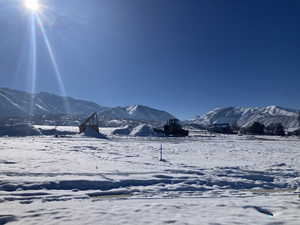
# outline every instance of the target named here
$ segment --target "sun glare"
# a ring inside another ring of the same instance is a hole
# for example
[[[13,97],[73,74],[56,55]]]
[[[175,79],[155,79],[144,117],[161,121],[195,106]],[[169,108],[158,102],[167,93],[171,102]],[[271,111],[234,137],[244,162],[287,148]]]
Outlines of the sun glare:
[[[25,8],[33,12],[36,12],[40,11],[41,7],[41,6],[38,0],[24,0],[24,4]]]

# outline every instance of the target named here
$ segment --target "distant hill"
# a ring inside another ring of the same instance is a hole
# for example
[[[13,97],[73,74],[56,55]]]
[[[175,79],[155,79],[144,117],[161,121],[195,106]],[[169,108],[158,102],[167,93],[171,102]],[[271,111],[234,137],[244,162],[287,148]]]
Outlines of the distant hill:
[[[101,106],[93,102],[75,99],[70,97],[64,97],[44,92],[33,94],[27,92],[4,88],[0,88],[0,117],[25,117],[31,114],[36,116],[45,115],[57,115],[66,114],[66,110],[68,110],[68,114],[85,116],[93,112],[98,112],[100,118],[109,120],[118,119],[153,121],[164,122],[169,119],[175,117],[167,112],[140,105],[129,106],[125,107],[116,107],[112,108]]]
[[[268,125],[272,123],[281,123],[287,129],[292,129],[300,127],[300,110],[291,109],[287,109],[282,107],[276,106],[269,106],[265,107],[249,107],[251,108],[236,107],[218,108],[209,112],[202,116],[199,116],[189,122],[200,125],[207,126],[212,124],[223,123],[228,123],[232,125],[237,125],[241,127],[244,127],[249,125],[256,121],[265,124],[263,125]]]
[[[100,117],[107,119],[125,119],[136,120],[157,121],[164,122],[172,118],[176,118],[174,116],[167,112],[151,108],[146,106],[140,105],[135,105],[133,106],[121,107],[109,108],[99,113]]]
[[[33,94],[27,92],[21,91],[5,88],[0,88],[0,117],[19,116],[27,116],[30,114],[38,115],[47,114],[66,114],[66,108],[68,108],[70,114],[77,115],[83,115],[88,114],[92,112],[99,111],[106,109],[106,107],[100,106],[95,103],[87,101],[75,99],[68,97],[64,97],[44,92]]]

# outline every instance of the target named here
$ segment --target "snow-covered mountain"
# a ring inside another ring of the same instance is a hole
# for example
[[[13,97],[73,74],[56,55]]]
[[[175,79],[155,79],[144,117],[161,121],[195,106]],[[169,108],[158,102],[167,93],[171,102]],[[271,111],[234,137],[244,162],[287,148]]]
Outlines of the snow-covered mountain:
[[[300,127],[300,110],[288,109],[277,106],[269,106],[265,107],[249,107],[251,108],[236,107],[218,108],[209,112],[203,116],[199,116],[190,122],[197,124],[205,126],[218,123],[228,123],[232,125],[235,124],[242,127],[248,126],[254,122],[260,122],[266,125],[273,123],[281,123],[287,129],[297,128]]]
[[[0,117],[23,117],[31,114],[38,115],[55,115],[68,113],[74,115],[86,115],[95,112],[99,113],[100,118],[107,119],[123,119],[164,122],[169,119],[175,117],[167,112],[140,105],[137,105],[125,107],[118,107],[110,108],[101,106],[93,102],[75,99],[70,97],[64,97],[44,92],[33,94],[27,92],[4,88],[0,88]]]
[[[121,107],[109,108],[99,113],[100,117],[102,117],[106,119],[125,119],[136,120],[155,121],[159,121],[164,122],[172,118],[176,118],[174,116],[167,112],[151,108],[146,106],[140,105],[135,105],[133,106]]]
[[[33,94],[27,92],[14,90],[6,88],[0,88],[0,117],[19,116],[26,116],[30,114],[38,115],[45,114],[64,114],[68,111],[70,114],[79,115],[83,115],[88,114],[92,112],[105,110],[107,108],[98,105],[95,103],[87,101],[74,99],[69,97],[64,97],[44,92]]]

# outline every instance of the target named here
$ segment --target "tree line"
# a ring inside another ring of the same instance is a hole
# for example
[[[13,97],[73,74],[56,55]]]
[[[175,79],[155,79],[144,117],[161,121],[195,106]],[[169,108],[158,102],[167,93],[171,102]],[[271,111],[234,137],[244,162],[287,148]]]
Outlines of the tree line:
[[[286,132],[284,126],[280,123],[272,123],[268,125],[264,125],[264,124],[257,121],[246,127],[241,127],[236,123],[229,125],[231,124],[214,124],[208,127],[207,130],[214,133],[233,134],[239,134],[260,135],[274,135],[278,136],[293,135],[300,135],[300,127],[299,129],[292,132]],[[299,127],[300,125],[300,116],[299,118]]]

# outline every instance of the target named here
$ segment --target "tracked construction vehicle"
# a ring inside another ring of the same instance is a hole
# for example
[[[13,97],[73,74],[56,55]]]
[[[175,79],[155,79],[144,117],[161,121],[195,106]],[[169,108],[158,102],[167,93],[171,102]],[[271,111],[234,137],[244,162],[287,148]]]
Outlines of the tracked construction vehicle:
[[[166,136],[183,137],[188,136],[189,132],[188,130],[184,130],[180,124],[178,119],[169,119],[165,125],[164,125],[163,129],[157,128],[154,129],[155,132],[162,134]]]

